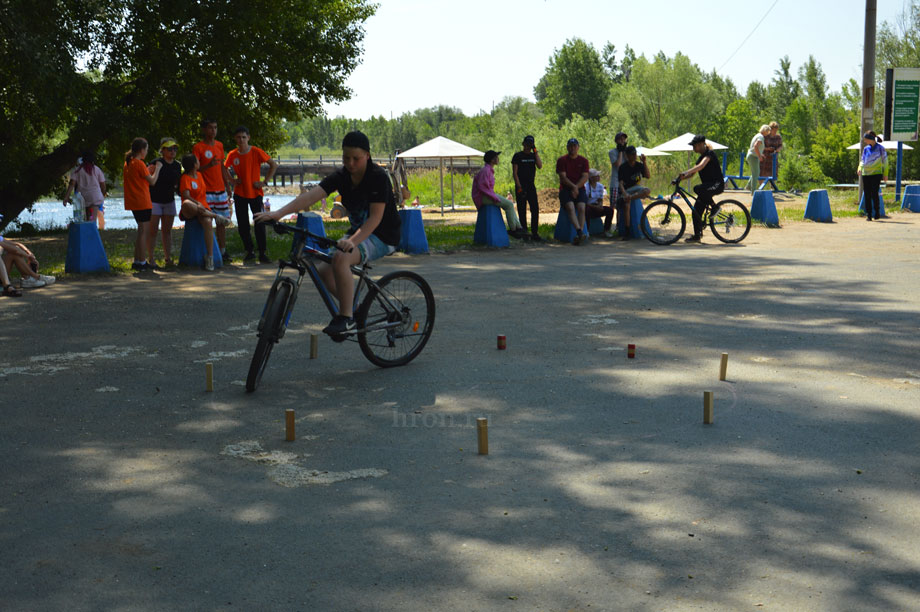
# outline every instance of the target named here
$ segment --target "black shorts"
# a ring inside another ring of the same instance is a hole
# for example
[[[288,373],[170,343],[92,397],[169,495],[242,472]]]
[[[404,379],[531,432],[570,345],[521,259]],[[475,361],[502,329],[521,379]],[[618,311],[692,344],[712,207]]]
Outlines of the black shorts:
[[[133,210],[132,212],[135,219],[138,224],[143,223],[151,221],[152,209],[146,209],[144,210]]]

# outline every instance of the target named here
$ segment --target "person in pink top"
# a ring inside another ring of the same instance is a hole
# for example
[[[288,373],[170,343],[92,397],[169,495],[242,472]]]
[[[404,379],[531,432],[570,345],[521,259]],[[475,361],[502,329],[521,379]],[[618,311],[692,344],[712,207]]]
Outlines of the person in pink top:
[[[484,155],[485,166],[474,177],[472,188],[472,199],[478,211],[483,205],[494,205],[504,210],[507,221],[508,234],[516,238],[524,240],[528,237],[522,226],[516,213],[515,204],[508,199],[496,194],[494,190],[494,167],[498,165],[499,152],[488,150]]]

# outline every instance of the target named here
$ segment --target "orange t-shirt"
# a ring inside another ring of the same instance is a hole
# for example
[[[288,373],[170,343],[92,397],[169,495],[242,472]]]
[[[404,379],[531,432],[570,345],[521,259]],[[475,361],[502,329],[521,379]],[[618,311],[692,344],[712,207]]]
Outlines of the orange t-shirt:
[[[261,165],[270,160],[270,156],[260,148],[252,146],[246,154],[240,153],[238,148],[231,151],[228,155],[225,164],[228,168],[232,169],[238,180],[234,190],[234,194],[244,198],[253,199],[263,195],[263,190],[254,188],[253,183],[261,179]]]
[[[200,171],[195,178],[187,174],[182,174],[180,178],[179,189],[181,199],[189,198],[201,204],[206,208],[211,210],[206,200],[206,190]]]
[[[222,143],[217,141],[212,145],[207,145],[202,141],[193,146],[193,152],[198,159],[200,166],[198,173],[204,180],[206,191],[214,192],[225,191],[226,188],[224,182],[221,167],[224,161],[224,148]],[[203,169],[206,165],[216,159],[219,163],[207,169]]]
[[[145,176],[149,176],[147,167],[143,160],[132,158],[130,161],[125,163],[123,171],[124,205],[125,210],[145,210],[152,209],[152,204],[149,189],[150,185]]]

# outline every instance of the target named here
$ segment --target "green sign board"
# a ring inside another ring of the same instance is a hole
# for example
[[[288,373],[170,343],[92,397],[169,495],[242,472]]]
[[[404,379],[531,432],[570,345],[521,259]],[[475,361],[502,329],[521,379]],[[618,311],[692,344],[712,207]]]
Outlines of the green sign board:
[[[891,126],[891,134],[890,139],[894,141],[918,141],[918,118],[920,118],[920,69],[894,68]]]

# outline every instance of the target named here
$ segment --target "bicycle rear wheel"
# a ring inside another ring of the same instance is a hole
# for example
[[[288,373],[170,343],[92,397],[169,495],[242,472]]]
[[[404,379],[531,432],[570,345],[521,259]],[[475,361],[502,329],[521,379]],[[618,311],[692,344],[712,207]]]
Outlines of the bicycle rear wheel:
[[[407,271],[398,271],[385,276],[377,282],[377,288],[370,291],[361,304],[357,312],[358,342],[365,357],[372,363],[380,367],[393,367],[407,364],[422,351],[432,333],[435,316],[435,304],[433,294],[427,282],[420,275]]]
[[[747,208],[739,202],[734,200],[723,200],[714,204],[710,214],[709,225],[712,232],[720,241],[727,243],[738,243],[748,235],[751,227],[751,217]]]
[[[656,244],[663,245],[672,244],[682,236],[686,227],[686,219],[682,210],[673,202],[666,200],[658,200],[646,207],[641,218],[640,226],[647,239]]]
[[[247,393],[255,391],[261,380],[274,345],[278,342],[283,332],[284,318],[287,312],[289,299],[294,289],[293,282],[286,278],[281,280],[276,290],[266,304],[262,327],[255,352],[252,358],[246,382]]]

